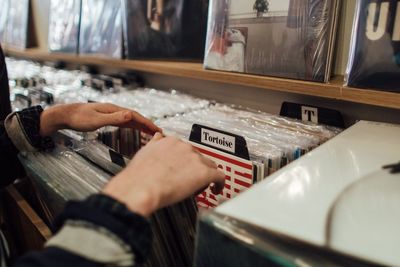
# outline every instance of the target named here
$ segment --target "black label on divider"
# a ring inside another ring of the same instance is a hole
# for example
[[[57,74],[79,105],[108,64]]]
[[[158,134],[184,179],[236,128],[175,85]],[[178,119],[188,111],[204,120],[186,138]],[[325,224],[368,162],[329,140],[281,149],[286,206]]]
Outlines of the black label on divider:
[[[110,149],[109,150],[109,154],[112,162],[115,164],[119,165],[121,167],[125,167],[126,165],[124,158],[122,155]]]
[[[247,144],[244,137],[220,130],[197,124],[193,124],[189,140],[192,142],[200,144],[235,156],[246,160],[250,160]]]
[[[341,128],[345,128],[345,126],[342,114],[339,111],[331,109],[301,104],[296,103],[284,102],[281,107],[280,115],[283,116],[301,120],[306,121],[312,122],[318,124],[323,124],[327,125]]]

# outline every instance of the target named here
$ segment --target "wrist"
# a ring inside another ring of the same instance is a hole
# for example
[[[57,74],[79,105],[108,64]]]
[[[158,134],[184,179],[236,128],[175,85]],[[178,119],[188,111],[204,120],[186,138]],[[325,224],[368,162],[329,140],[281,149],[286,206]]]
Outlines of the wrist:
[[[62,110],[61,106],[55,106],[47,109],[43,111],[40,117],[40,135],[43,137],[50,136],[56,132],[61,129],[66,128],[67,124],[65,120],[68,116],[68,114],[60,111]]]
[[[153,188],[148,188],[145,186],[137,184],[136,185],[129,182],[136,180],[134,177],[128,176],[127,177],[123,170],[122,172],[112,179],[105,187],[101,193],[113,198],[123,204],[131,211],[140,215],[144,217],[149,217],[158,209],[159,205],[159,200],[158,195]]]

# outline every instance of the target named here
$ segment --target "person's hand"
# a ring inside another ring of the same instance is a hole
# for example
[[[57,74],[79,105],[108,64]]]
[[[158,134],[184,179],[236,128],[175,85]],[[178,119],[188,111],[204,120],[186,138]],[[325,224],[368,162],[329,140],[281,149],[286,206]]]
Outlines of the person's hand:
[[[103,193],[123,203],[131,210],[146,217],[150,215],[156,210],[180,201],[206,188],[213,183],[212,189],[213,193],[217,194],[221,192],[224,187],[225,176],[223,172],[219,170],[214,162],[198,153],[193,146],[189,144],[172,137],[163,137],[158,132],[149,143],[139,151],[126,168],[109,182],[103,190]]]
[[[48,136],[61,129],[71,129],[84,132],[95,130],[104,126],[116,126],[126,128],[135,128],[152,135],[157,132],[162,131],[153,122],[134,111],[111,104],[103,103],[80,103],[78,104],[70,104],[54,106],[43,111],[40,120],[40,134],[43,136]]]

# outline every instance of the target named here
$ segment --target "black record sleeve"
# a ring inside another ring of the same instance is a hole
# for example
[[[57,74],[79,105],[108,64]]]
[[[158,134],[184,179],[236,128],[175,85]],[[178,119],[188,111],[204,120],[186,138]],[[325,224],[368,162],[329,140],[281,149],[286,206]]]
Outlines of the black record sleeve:
[[[352,40],[349,59],[346,76],[346,81],[348,86],[400,92],[400,2],[396,0],[383,1],[371,0],[361,0],[357,2],[356,14],[353,27]]]
[[[188,1],[180,0],[165,0],[161,1],[151,0],[123,0],[123,14],[125,48],[127,58],[133,59],[137,58],[158,59],[202,59],[204,54],[204,50],[207,20],[208,0],[192,0]]]

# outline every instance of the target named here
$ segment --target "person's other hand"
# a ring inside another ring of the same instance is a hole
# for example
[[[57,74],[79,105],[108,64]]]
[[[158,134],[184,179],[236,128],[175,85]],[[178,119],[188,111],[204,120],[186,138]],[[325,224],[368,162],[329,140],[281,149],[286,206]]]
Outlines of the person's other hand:
[[[123,203],[131,210],[147,217],[158,209],[178,202],[206,188],[213,183],[212,189],[213,193],[217,194],[221,192],[224,187],[225,176],[223,172],[219,170],[214,162],[198,153],[193,146],[189,144],[172,137],[163,137],[158,132],[149,143],[139,151],[126,168],[109,182],[103,190],[103,193],[110,196]]]
[[[116,126],[126,128],[134,128],[150,134],[162,131],[153,122],[134,111],[111,104],[105,103],[79,103],[77,104],[70,104],[54,106],[43,111],[40,121],[40,134],[43,136],[48,136],[54,133],[58,130],[66,128],[84,132],[95,130],[104,126]]]

